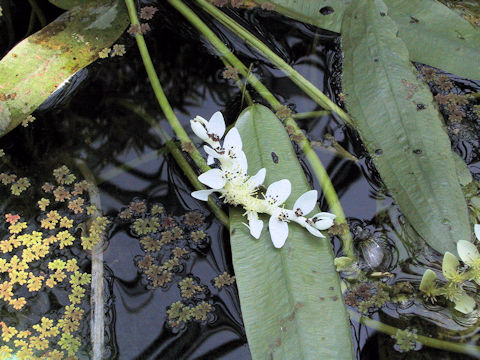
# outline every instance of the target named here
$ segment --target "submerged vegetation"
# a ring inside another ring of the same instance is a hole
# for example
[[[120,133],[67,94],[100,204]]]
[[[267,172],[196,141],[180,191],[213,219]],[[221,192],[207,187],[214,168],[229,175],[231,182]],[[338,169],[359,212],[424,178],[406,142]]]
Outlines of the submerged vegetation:
[[[357,359],[349,319],[386,335],[377,350],[396,358],[396,352],[420,351],[435,354],[449,351],[479,357],[478,330],[479,316],[480,254],[478,248],[480,213],[478,154],[480,115],[480,37],[478,9],[468,1],[402,0],[327,0],[323,2],[282,0],[243,0],[91,1],[51,0],[47,8],[31,1],[27,35],[15,46],[13,14],[21,5],[0,1],[0,23],[9,33],[0,43],[6,54],[0,62],[0,190],[3,196],[0,247],[0,359],[168,358],[172,357],[219,358],[247,340],[252,359],[328,358]],[[333,40],[330,54],[336,70],[323,90],[317,80],[298,66],[316,62],[318,40],[336,37],[318,28],[341,33],[341,41]],[[367,197],[375,209],[371,218],[356,219],[352,209],[364,194],[348,191],[362,171],[371,188]],[[239,340],[204,355],[191,348],[217,331],[217,327],[237,334]],[[296,25],[299,39],[276,39],[269,21],[281,21]],[[169,41],[158,48],[157,35],[164,30],[182,38],[173,51]],[[287,54],[299,49],[313,56],[296,64]],[[81,83],[95,84],[75,102]],[[111,84],[118,84],[120,97],[109,95]],[[143,315],[149,317],[144,329],[134,321]],[[160,335],[141,335],[153,325]],[[285,77],[269,75],[271,69],[283,72]],[[130,323],[116,325],[117,316]],[[219,87],[210,91],[209,82]]]

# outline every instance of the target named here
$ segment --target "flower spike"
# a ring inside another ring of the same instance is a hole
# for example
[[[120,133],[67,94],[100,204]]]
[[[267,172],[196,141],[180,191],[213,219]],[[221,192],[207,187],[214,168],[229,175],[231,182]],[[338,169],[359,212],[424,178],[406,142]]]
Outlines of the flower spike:
[[[288,222],[295,222],[304,227],[313,235],[322,238],[326,237],[319,230],[325,230],[332,226],[335,215],[322,212],[310,218],[304,217],[314,210],[318,195],[316,190],[309,191],[300,196],[295,203],[293,210],[286,209],[282,206],[291,194],[291,182],[285,178],[269,185],[263,199],[258,197],[258,189],[264,182],[266,175],[266,169],[262,168],[253,176],[247,175],[248,165],[246,156],[242,149],[242,140],[237,128],[234,127],[226,134],[222,145],[221,140],[225,132],[225,123],[221,112],[216,112],[208,121],[199,116],[190,121],[193,132],[205,142],[204,150],[208,156],[207,164],[212,165],[217,159],[221,167],[209,170],[198,177],[199,181],[211,188],[192,192],[192,196],[198,200],[207,201],[209,196],[214,192],[218,192],[225,202],[234,206],[242,206],[246,211],[248,222],[246,226],[254,238],[259,239],[264,225],[258,214],[263,213],[270,215],[268,227],[273,245],[277,248],[281,248],[287,240],[289,231]]]

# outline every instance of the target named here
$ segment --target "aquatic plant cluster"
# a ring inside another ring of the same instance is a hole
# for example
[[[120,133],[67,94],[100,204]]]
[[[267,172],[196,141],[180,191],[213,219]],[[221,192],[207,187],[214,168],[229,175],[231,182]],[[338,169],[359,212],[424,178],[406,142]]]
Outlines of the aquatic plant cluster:
[[[457,244],[457,252],[464,265],[462,268],[459,261],[455,255],[449,252],[445,253],[442,264],[442,272],[446,282],[442,286],[438,286],[436,281],[437,277],[436,273],[432,269],[427,269],[422,278],[420,289],[431,302],[435,302],[437,297],[444,297],[451,302],[455,304],[455,309],[460,312],[466,314],[472,313],[476,306],[476,302],[475,298],[469,295],[465,289],[468,288],[468,282],[473,281],[480,286],[480,254],[476,245],[469,241],[463,240],[459,240]],[[480,224],[475,224],[474,230],[477,240],[480,240]]]
[[[132,235],[139,239],[139,243],[145,254],[136,258],[136,265],[145,278],[150,289],[166,288],[176,281],[180,292],[181,300],[173,302],[167,309],[168,319],[167,323],[171,330],[176,332],[184,328],[189,322],[194,321],[204,323],[209,319],[213,321],[214,306],[212,297],[207,285],[201,284],[200,279],[190,274],[184,274],[184,269],[194,253],[201,255],[209,249],[210,238],[204,231],[206,226],[203,214],[197,211],[191,211],[181,216],[172,216],[166,213],[164,206],[158,203],[149,206],[145,200],[138,199],[131,202],[128,207],[122,210],[118,216],[121,222],[129,222]],[[217,290],[235,283],[235,277],[225,272],[211,280],[213,285]]]
[[[72,247],[80,247],[84,250],[90,250],[102,237],[109,222],[107,218],[100,216],[93,216],[97,209],[89,203],[87,193],[90,185],[85,181],[76,181],[76,177],[65,165],[53,171],[55,183],[46,183],[42,185],[43,196],[37,203],[38,211],[37,222],[24,219],[21,214],[14,211],[4,214],[3,234],[0,243],[0,308],[4,314],[0,323],[3,344],[0,348],[0,359],[9,358],[14,355],[20,359],[76,359],[82,345],[80,333],[87,324],[80,323],[88,307],[84,301],[91,281],[91,275],[81,270],[90,263],[78,255],[78,251],[72,252]],[[3,185],[11,185],[10,191],[15,196],[28,188],[15,187],[16,175],[2,172]],[[49,298],[57,297],[58,305],[51,305]],[[38,308],[47,308],[41,317]],[[86,226],[87,221],[91,224]]]
[[[269,231],[273,245],[277,248],[282,248],[288,236],[288,222],[292,221],[304,227],[313,235],[322,238],[326,237],[319,231],[329,229],[334,223],[335,215],[327,212],[320,212],[310,218],[305,217],[315,208],[318,194],[316,190],[307,191],[297,199],[292,209],[286,209],[283,205],[290,195],[291,191],[291,184],[289,180],[285,179],[275,182],[269,185],[262,199],[258,196],[260,187],[264,182],[266,174],[265,168],[260,169],[253,177],[248,175],[248,165],[246,156],[242,149],[242,140],[238,130],[234,126],[225,136],[223,144],[219,142],[224,136],[226,127],[223,115],[217,111],[208,121],[198,115],[191,122],[191,127],[195,134],[208,144],[203,147],[208,156],[207,165],[213,165],[217,159],[220,166],[198,176],[198,180],[212,189],[191,192],[193,197],[206,202],[209,195],[215,192],[219,193],[226,204],[243,207],[248,220],[248,227],[252,236],[257,239],[260,237],[264,224],[257,214],[262,213],[270,214],[269,225]]]

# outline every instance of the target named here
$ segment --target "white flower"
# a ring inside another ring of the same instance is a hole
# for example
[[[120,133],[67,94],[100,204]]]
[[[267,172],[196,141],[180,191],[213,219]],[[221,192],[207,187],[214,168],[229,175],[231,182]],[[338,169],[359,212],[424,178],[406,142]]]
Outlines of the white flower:
[[[273,245],[277,248],[282,248],[288,236],[288,213],[285,209],[277,208],[270,217],[269,222],[269,229],[271,238]]]
[[[461,260],[466,264],[471,267],[476,266],[480,266],[480,254],[477,247],[469,241],[463,240],[459,240],[457,243],[457,251]],[[480,225],[475,223],[474,228],[474,232],[477,240],[480,240]]]
[[[285,179],[272,183],[267,189],[265,196],[265,200],[271,205],[277,206],[283,204],[290,195],[291,191],[291,184],[289,180]]]
[[[216,158],[220,164],[220,168],[211,169],[198,177],[199,181],[211,189],[191,192],[194,198],[204,201],[208,201],[208,196],[214,192],[218,192],[226,203],[236,206],[241,206],[246,210],[245,214],[248,220],[248,227],[251,235],[258,239],[263,229],[263,222],[259,217],[259,213],[265,213],[270,215],[269,224],[270,235],[274,246],[280,249],[284,244],[289,234],[288,222],[293,221],[306,228],[309,232],[318,237],[324,237],[319,230],[324,230],[332,226],[335,215],[328,213],[320,213],[311,218],[306,217],[315,207],[318,194],[316,190],[309,191],[299,197],[295,203],[293,210],[286,209],[282,206],[291,194],[291,184],[289,180],[285,179],[273,183],[268,187],[263,199],[258,198],[257,194],[258,188],[265,181],[266,169],[261,169],[252,177],[248,177],[248,165],[246,156],[242,149],[242,140],[238,130],[234,127],[226,134],[223,144],[219,143],[225,132],[225,123],[221,112],[216,112],[209,121],[198,116],[191,121],[192,131],[208,144],[203,147],[208,156],[208,165],[214,164]]]
[[[212,115],[209,121],[200,116],[195,117],[194,119],[190,120],[192,129],[196,135],[209,144],[218,142],[223,136],[225,132],[225,124],[223,116],[221,112],[217,112]]]
[[[262,229],[263,229],[263,221],[258,218],[258,214],[257,212],[249,211],[251,212],[247,212],[247,218],[249,222],[248,226],[245,222],[244,224],[250,230],[250,234],[255,238],[257,239],[260,237]]]

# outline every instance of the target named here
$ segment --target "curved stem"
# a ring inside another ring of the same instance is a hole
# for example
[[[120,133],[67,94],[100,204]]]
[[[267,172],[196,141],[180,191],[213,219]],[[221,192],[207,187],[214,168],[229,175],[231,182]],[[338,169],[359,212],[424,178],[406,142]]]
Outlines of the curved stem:
[[[276,98],[259,80],[227,47],[199,17],[187,6],[180,0],[168,0],[178,11],[200,31],[217,50],[220,57],[224,58],[239,71],[256,91],[261,96],[266,100],[275,111],[279,110],[284,107]],[[287,128],[295,141],[299,144],[312,168],[321,186],[331,210],[337,217],[338,224],[347,224],[344,213],[337,195],[325,169],[310,143],[292,117],[288,117],[285,121]],[[341,236],[345,254],[352,259],[356,259],[353,249],[353,240],[349,231]]]
[[[341,119],[348,125],[352,125],[350,117],[315,86],[289,65],[280,57],[274,53],[271,49],[251,33],[209,2],[205,0],[196,0],[197,3],[208,13],[214,17],[229,29],[253,47],[281,70],[298,86],[319,105],[338,114]]]
[[[189,148],[189,153],[196,165],[204,172],[210,170],[210,167],[206,164],[205,160],[196,147],[180,123],[165,95],[149,54],[143,35],[140,33],[136,33],[135,36],[138,48],[153,90],[158,102],[168,121],[172,127],[179,140],[183,143],[189,144],[190,145],[184,148]],[[140,26],[133,0],[125,0],[132,25]]]
[[[45,27],[47,25],[47,21],[45,15],[41,9],[38,5],[35,0],[28,0],[29,3],[35,13],[35,14],[39,20],[40,23],[42,27]]]
[[[160,132],[160,135],[165,142],[167,148],[170,152],[179,166],[180,166],[192,185],[193,185],[195,189],[200,190],[205,189],[202,183],[199,182],[197,174],[194,171],[190,166],[180,150],[179,150],[175,144],[165,131],[161,127],[157,130]],[[212,211],[221,222],[229,229],[230,222],[228,217],[215,202],[210,196],[207,202],[209,206]]]
[[[478,357],[480,353],[480,347],[472,345],[456,343],[423,336],[417,334],[416,341],[426,346],[438,349],[443,350],[466,354],[471,356]],[[383,333],[393,336],[395,336],[400,329],[380,322],[361,315],[352,310],[348,310],[351,319],[364,325]]]
[[[197,190],[201,190],[206,189],[198,179],[197,175],[176,145],[169,136],[153,117],[142,110],[138,107],[127,102],[123,102],[118,104],[128,109],[148,123],[165,144],[167,148],[192,185]],[[229,218],[225,213],[212,198],[209,198],[208,205],[212,211],[223,224],[229,229]]]
[[[317,111],[298,113],[292,114],[292,118],[297,119],[295,120],[300,120],[312,118],[325,116],[330,115],[331,112],[326,110],[320,110],[322,111]]]

